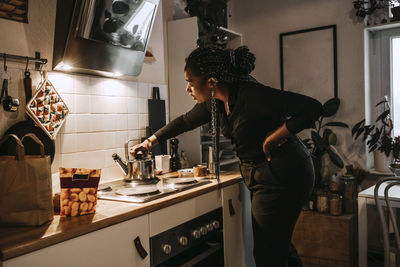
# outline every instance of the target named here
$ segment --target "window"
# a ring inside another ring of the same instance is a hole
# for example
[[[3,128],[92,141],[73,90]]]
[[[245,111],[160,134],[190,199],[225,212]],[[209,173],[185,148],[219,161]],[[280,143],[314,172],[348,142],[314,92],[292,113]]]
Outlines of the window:
[[[391,83],[392,103],[394,130],[393,132],[394,136],[400,136],[400,37],[399,36],[391,38]]]

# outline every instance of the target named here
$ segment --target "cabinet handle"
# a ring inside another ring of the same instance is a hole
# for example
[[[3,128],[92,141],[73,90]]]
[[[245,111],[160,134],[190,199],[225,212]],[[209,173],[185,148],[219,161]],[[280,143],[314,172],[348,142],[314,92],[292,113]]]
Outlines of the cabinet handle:
[[[234,216],[235,215],[235,211],[232,203],[232,199],[230,199],[228,200],[229,212],[230,216]]]
[[[135,246],[137,251],[141,257],[142,259],[147,258],[145,257],[149,254],[148,253],[144,248],[141,243],[139,236],[137,236],[134,241]]]

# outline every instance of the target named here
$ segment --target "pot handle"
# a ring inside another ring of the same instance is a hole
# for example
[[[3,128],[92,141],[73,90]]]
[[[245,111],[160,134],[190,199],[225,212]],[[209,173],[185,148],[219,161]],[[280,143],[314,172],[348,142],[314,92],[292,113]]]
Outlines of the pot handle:
[[[17,143],[16,150],[16,158],[17,160],[21,160],[24,159],[24,146],[20,139],[19,139],[17,135],[13,134],[7,134],[1,139],[0,140],[0,147],[7,139],[12,138],[14,138]]]
[[[38,144],[40,145],[40,154],[42,158],[45,156],[44,147],[43,143],[41,141],[36,135],[32,133],[27,133],[29,134],[25,134],[22,138],[21,141],[23,144],[24,139],[27,137],[31,138],[33,140]]]
[[[129,144],[131,141],[135,141],[137,139],[129,139],[131,140],[127,140],[125,143],[125,147],[124,145],[125,149],[125,161],[128,162],[129,160],[129,153],[128,148],[129,150]]]

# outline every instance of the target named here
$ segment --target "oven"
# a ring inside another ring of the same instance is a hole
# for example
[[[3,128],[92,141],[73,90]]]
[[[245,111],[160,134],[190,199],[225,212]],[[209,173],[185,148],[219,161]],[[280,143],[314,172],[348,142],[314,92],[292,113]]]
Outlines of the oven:
[[[198,267],[203,266],[207,266],[224,267],[223,229],[222,210],[221,207],[165,231],[154,236],[150,237],[150,261],[152,267],[163,267],[194,266]]]

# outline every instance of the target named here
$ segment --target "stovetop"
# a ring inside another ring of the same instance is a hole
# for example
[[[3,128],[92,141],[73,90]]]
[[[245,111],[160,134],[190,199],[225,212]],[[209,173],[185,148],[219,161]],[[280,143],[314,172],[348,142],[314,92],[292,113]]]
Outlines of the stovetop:
[[[206,184],[211,183],[211,179],[198,179],[196,178],[191,181],[186,182],[182,183],[174,183],[170,181],[172,179],[159,179],[155,178],[151,183],[145,185],[126,182],[123,179],[99,185],[98,192],[98,198],[102,199],[120,201],[134,203],[144,203],[167,196],[172,194],[177,193]]]

